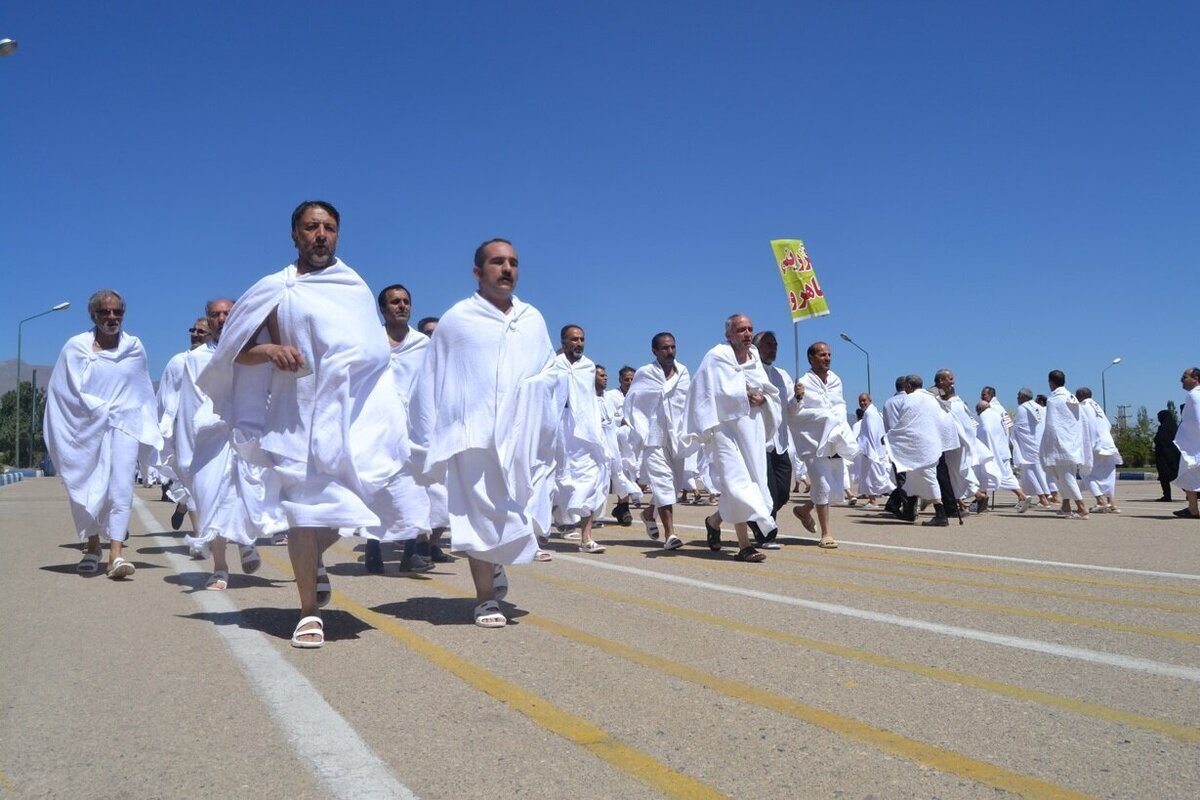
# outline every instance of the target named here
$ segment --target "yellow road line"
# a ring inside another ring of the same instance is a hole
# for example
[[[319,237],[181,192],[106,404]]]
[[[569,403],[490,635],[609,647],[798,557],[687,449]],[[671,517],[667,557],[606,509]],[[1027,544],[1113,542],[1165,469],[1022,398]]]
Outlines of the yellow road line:
[[[1200,643],[1200,634],[1147,627],[1057,613],[1024,609],[955,598],[867,586],[860,584],[781,572],[767,568],[759,567],[754,569],[754,574],[795,583],[799,583],[866,594],[953,607],[966,608],[979,611],[1038,619],[1049,621],[1123,632],[1133,633],[1191,643]],[[719,562],[709,559],[699,562],[702,568],[745,573],[745,567],[736,564]],[[642,557],[636,554],[614,550],[612,555],[625,559],[636,559]]]
[[[814,639],[722,617],[550,575],[539,569],[520,572],[523,579],[527,577],[565,589],[635,606],[780,642],[951,683],[1020,700],[1038,703],[1083,715],[1163,734],[1184,742],[1200,744],[1200,729],[1167,721],[1025,688],[978,676],[903,660],[880,654]]]
[[[1200,606],[1185,606],[1139,600],[1118,598],[1049,589],[1042,589],[963,578],[933,575],[924,573],[863,566],[847,563],[845,559],[839,558],[829,559],[823,553],[820,562],[821,568],[884,576],[896,577],[1034,595],[1059,598],[1107,605],[1194,615],[1200,615]],[[786,554],[784,550],[772,554],[772,560],[778,559],[799,564],[809,564],[816,563],[814,559]]]
[[[542,698],[459,656],[404,627],[391,618],[368,609],[335,589],[332,600],[338,607],[399,642],[436,665],[522,714],[538,725],[581,747],[621,771],[669,797],[695,799],[727,797],[713,787],[680,773],[636,748],[614,739],[603,729],[588,721],[561,709]],[[264,560],[280,571],[291,575],[291,566],[268,554],[263,554]]]
[[[530,612],[521,620],[568,639],[634,663],[701,686],[729,697],[796,718],[802,721],[862,742],[877,749],[935,769],[1025,797],[1059,800],[1086,798],[1091,796],[1031,776],[1005,769],[994,764],[909,738],[881,728],[745,684],[705,672],[563,624]],[[452,596],[470,596],[443,585],[445,581],[435,580],[429,587]]]
[[[821,557],[826,559],[830,556],[923,566],[935,567],[944,569],[1058,581],[1113,588],[1124,588],[1155,592],[1178,594],[1194,597],[1200,597],[1200,590],[1097,578],[999,567],[951,563],[937,560],[859,553],[849,553],[841,550],[837,553],[822,552]]]

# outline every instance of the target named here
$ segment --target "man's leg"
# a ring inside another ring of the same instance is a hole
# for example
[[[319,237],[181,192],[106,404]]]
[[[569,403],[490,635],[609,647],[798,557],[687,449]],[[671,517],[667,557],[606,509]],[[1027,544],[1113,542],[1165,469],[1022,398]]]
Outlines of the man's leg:
[[[495,599],[494,578],[496,569],[494,564],[473,557],[468,554],[469,565],[476,592],[476,601],[480,603]]]
[[[301,617],[319,616],[319,609],[317,593],[317,570],[322,554],[339,539],[339,535],[335,530],[327,528],[300,528],[291,528],[288,533],[288,549],[299,597]],[[299,633],[296,638],[302,641],[320,641],[324,639],[319,628],[311,632]]]
[[[1193,517],[1200,516],[1200,507],[1198,507],[1198,497],[1200,497],[1200,492],[1195,491],[1185,490],[1185,494],[1187,502],[1187,507],[1190,513]]]
[[[767,473],[768,487],[772,500],[772,517],[776,519],[778,511],[790,500],[790,492],[792,471],[790,456],[786,453],[767,452]]]

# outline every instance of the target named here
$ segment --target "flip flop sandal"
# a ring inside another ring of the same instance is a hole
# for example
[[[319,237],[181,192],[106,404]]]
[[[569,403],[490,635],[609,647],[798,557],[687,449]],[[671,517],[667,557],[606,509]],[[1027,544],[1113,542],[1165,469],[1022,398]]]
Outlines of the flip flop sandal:
[[[710,549],[715,552],[720,551],[722,547],[721,538],[721,533],[720,528],[711,524],[708,517],[704,517],[704,522],[707,538],[707,542]]]
[[[552,553],[548,551],[539,549],[534,556],[534,561],[543,562],[549,562],[553,560]]]
[[[216,591],[223,591],[228,588],[229,578],[229,572],[222,570],[216,570],[207,580],[205,586],[205,590]]]
[[[77,574],[86,575],[90,575],[95,574],[99,571],[101,554],[92,552],[86,552],[76,567]]]
[[[323,620],[317,616],[305,616],[298,622],[291,639],[292,647],[303,649],[314,649],[322,647],[324,642]],[[299,636],[317,636],[316,640],[300,639]],[[308,627],[315,624],[315,627]]]
[[[330,603],[332,592],[331,584],[325,567],[322,561],[318,561],[316,590],[318,607],[325,607]]]
[[[122,557],[117,557],[113,562],[111,567],[106,574],[110,579],[117,580],[121,580],[134,574],[135,570],[134,565]]]
[[[506,617],[501,613],[499,605],[495,600],[490,600],[477,605],[474,610],[474,624],[481,627],[490,628],[498,628],[506,626],[508,621]]]
[[[752,547],[747,547],[740,550],[734,557],[736,561],[756,563],[765,561],[766,556]]]
[[[254,545],[239,545],[239,551],[241,566],[243,573],[248,575],[253,574],[261,567],[262,561],[257,549]]]
[[[817,546],[822,549],[837,549],[838,545],[836,541],[832,540],[820,540]]]
[[[495,569],[493,580],[494,596],[497,601],[504,600],[507,595],[509,584],[506,573],[502,565],[497,565]]]

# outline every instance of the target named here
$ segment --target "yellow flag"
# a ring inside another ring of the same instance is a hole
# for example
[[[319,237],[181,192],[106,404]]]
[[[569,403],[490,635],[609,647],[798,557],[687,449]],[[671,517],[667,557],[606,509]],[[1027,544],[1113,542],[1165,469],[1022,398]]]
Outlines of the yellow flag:
[[[788,297],[789,306],[793,322],[803,319],[830,314],[828,303],[818,281],[802,240],[794,239],[781,239],[770,241]]]

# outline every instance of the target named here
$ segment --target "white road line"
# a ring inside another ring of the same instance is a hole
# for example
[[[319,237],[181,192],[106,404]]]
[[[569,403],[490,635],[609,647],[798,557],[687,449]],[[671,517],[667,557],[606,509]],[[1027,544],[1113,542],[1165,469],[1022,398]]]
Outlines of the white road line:
[[[1012,648],[1100,664],[1200,683],[1200,669],[1175,665],[1151,660],[1029,639],[860,609],[848,606],[801,599],[762,591],[716,583],[610,563],[594,557],[587,558],[555,552],[555,559],[701,589],[748,597],[775,603],[801,607],[823,612],[935,633],[941,635],[984,642]]]
[[[223,614],[229,623],[210,626],[223,637],[240,669],[281,729],[300,762],[310,770],[328,796],[349,800],[368,798],[375,800],[416,800],[416,796],[393,776],[385,764],[376,756],[348,722],[330,706],[317,689],[271,645],[262,634],[242,625],[238,608],[224,593],[200,591],[190,594],[198,607],[207,614]],[[154,539],[177,574],[195,571],[194,562],[169,550],[180,542],[176,539],[156,535]],[[141,523],[150,534],[163,528],[137,496],[132,504]]]
[[[969,558],[1045,566],[1159,577],[1193,581],[1200,581],[1200,575],[1194,574],[1157,571],[1067,562],[1063,562],[944,550],[855,541],[837,538],[839,545],[846,545],[933,554],[948,555],[964,558]],[[675,523],[675,527],[699,531],[706,530],[703,526]],[[816,543],[817,539],[788,535],[788,537]]]

